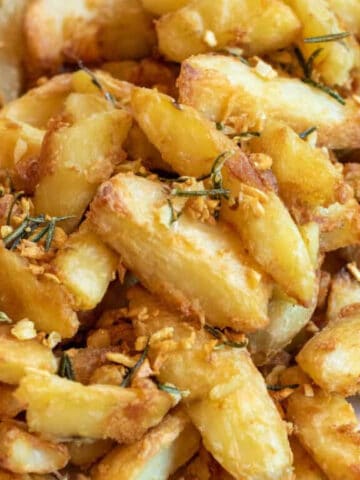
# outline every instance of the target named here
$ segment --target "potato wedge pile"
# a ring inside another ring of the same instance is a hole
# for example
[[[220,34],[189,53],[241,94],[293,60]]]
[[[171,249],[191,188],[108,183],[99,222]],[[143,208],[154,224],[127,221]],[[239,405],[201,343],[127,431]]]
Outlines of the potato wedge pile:
[[[0,10],[0,480],[360,480],[360,428],[354,405],[360,390],[360,3],[355,0],[126,0],[2,0]]]

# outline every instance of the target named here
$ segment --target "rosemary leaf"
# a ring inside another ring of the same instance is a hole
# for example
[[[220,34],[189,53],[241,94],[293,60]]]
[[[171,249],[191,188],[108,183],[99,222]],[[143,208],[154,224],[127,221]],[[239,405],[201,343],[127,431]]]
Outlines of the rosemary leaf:
[[[301,132],[298,134],[301,139],[305,139],[312,133],[317,130],[317,128],[316,126],[312,126],[302,132]]]
[[[5,312],[1,311],[0,312],[0,322],[3,323],[7,323],[11,324],[12,322],[12,321]]]
[[[204,327],[205,330],[217,339],[221,339],[224,338],[224,334],[223,333],[219,328],[211,326],[212,325],[205,324]]]
[[[323,50],[323,48],[319,48],[315,50],[314,50],[306,62],[305,69],[304,73],[306,78],[310,78],[312,77],[313,69],[313,65],[315,60]]]
[[[326,93],[337,101],[342,105],[346,104],[345,100],[339,93],[327,86],[321,83],[317,82],[310,78],[302,78],[301,80],[305,83],[310,85]]]
[[[221,122],[216,122],[216,129],[220,131],[223,131],[225,127],[225,125]]]
[[[15,193],[11,204],[9,210],[7,217],[6,224],[9,225],[10,225],[12,213],[15,205],[16,203],[25,193],[24,191],[20,191]]]
[[[234,47],[226,47],[219,52],[222,52],[228,54],[238,59],[243,63],[248,66],[250,65],[248,61],[242,56],[242,50],[238,48]]]
[[[45,243],[45,251],[49,251],[54,236],[56,223],[57,220],[54,218],[50,220],[48,227],[47,235]]]
[[[229,199],[230,191],[231,190],[220,188],[216,189],[200,190],[186,190],[172,189],[170,193],[174,196],[186,197],[207,196],[222,196]]]
[[[287,385],[267,385],[267,389],[270,391],[280,391],[287,388],[294,389],[298,388],[301,385],[297,384],[291,384]]]
[[[321,36],[317,36],[304,38],[304,43],[319,43],[335,41],[343,39],[348,37],[351,35],[350,32],[338,32],[340,33],[329,34]]]
[[[75,381],[75,375],[72,363],[70,358],[68,354],[64,352],[60,360],[59,368],[58,371],[58,375],[61,377],[66,378],[70,380]]]
[[[82,60],[78,60],[77,62],[79,68],[90,76],[92,82],[100,91],[103,94],[104,98],[112,104],[112,106],[116,107],[116,101],[114,97],[110,92],[106,91],[101,83],[97,78],[94,73],[83,64]]]
[[[26,218],[14,231],[5,237],[4,236],[3,240],[5,247],[7,247],[11,245],[16,239],[21,238],[26,229],[28,225],[28,221]]]
[[[176,387],[176,386],[170,384],[164,383],[166,384],[158,383],[157,382],[158,389],[170,394],[174,395],[183,396],[187,396],[189,392],[186,390],[181,390]]]
[[[248,343],[247,341],[241,342],[237,342],[227,339],[226,335],[217,327],[214,327],[210,325],[206,324],[205,323],[204,328],[204,329],[218,340],[222,342],[217,345],[213,348],[216,350],[222,349],[226,346],[233,348],[244,348],[246,347]]]
[[[120,385],[122,387],[128,387],[130,384],[132,379],[137,371],[141,366],[144,362],[147,356],[149,348],[149,340],[148,340],[144,350],[143,351],[139,359],[133,367],[129,369],[127,373],[124,377]]]
[[[178,212],[176,212],[176,211],[173,204],[169,198],[167,201],[167,202],[169,206],[171,214],[170,219],[170,226],[178,220],[182,213],[182,211]]]

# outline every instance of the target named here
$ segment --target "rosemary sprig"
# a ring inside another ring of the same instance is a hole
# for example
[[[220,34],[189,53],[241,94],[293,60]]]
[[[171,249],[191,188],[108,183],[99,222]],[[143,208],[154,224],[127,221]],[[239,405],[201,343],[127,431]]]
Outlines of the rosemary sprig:
[[[56,224],[59,222],[74,217],[70,216],[54,217],[47,221],[44,215],[40,215],[37,217],[31,217],[27,216],[19,226],[10,234],[3,238],[4,246],[13,250],[23,239],[28,239],[35,243],[42,239],[46,234],[45,251],[49,251],[54,236]],[[40,227],[44,227],[39,232],[34,235],[31,234]]]
[[[261,135],[261,133],[257,131],[249,131],[245,132],[238,133],[235,135],[235,139],[237,137],[247,138],[245,137],[260,137]]]
[[[222,342],[217,345],[213,348],[216,350],[224,348],[226,346],[233,348],[245,348],[247,345],[247,341],[241,342],[237,342],[229,340],[226,336],[222,331],[222,330],[217,327],[214,327],[210,325],[206,324],[205,323],[204,328],[204,329],[218,340]]]
[[[80,69],[89,75],[93,84],[98,88],[103,95],[106,100],[110,102],[112,106],[116,107],[116,101],[114,97],[110,92],[106,91],[101,83],[97,78],[93,72],[83,64],[82,60],[77,60],[77,61],[79,69]]]
[[[10,225],[12,213],[16,203],[25,193],[24,191],[19,191],[15,193],[14,194],[13,199],[11,204],[9,210],[7,217],[6,224],[9,225]]]
[[[68,354],[64,352],[61,357],[59,365],[58,374],[61,377],[66,378],[70,380],[75,381],[75,375],[73,367],[72,362]]]
[[[224,123],[220,122],[216,122],[216,129],[220,131],[223,131],[225,127]]]
[[[178,220],[182,213],[182,211],[177,212],[175,209],[173,204],[171,200],[169,199],[168,198],[167,202],[170,209],[170,226]]]
[[[301,385],[297,384],[290,384],[286,385],[267,385],[267,389],[270,391],[280,391],[287,388],[294,389],[298,388]]]
[[[304,43],[310,43],[308,44],[315,43],[321,43],[326,42],[337,41],[348,37],[351,35],[350,32],[338,32],[340,33],[329,34],[321,36],[317,36],[304,38]]]
[[[1,311],[0,312],[0,322],[3,323],[7,323],[11,324],[12,322],[12,321],[5,312]]]
[[[238,59],[244,64],[248,66],[250,65],[248,61],[242,56],[242,52],[239,48],[233,47],[226,47],[221,50],[220,49],[220,53],[225,53],[230,55]]]
[[[312,133],[317,130],[317,128],[316,126],[312,126],[302,132],[301,132],[298,134],[301,139],[305,139]]]
[[[158,389],[170,394],[175,395],[183,396],[187,396],[188,392],[188,391],[179,389],[175,386],[170,384],[164,383],[166,384],[158,383],[157,384]]]
[[[193,190],[188,190],[172,189],[170,193],[174,196],[186,197],[209,196],[220,196],[224,197],[228,199],[230,194],[230,190],[221,188],[220,188],[215,189]]]
[[[315,50],[306,61],[299,48],[295,47],[294,52],[304,73],[304,77],[300,79],[305,83],[310,85],[322,91],[330,96],[340,103],[341,105],[345,105],[345,99],[337,92],[328,86],[322,83],[317,81],[312,78],[314,60],[321,53],[322,49],[320,48]]]
[[[139,359],[132,368],[130,368],[124,377],[120,385],[122,387],[128,387],[130,384],[135,374],[144,362],[148,354],[149,348],[149,339]]]

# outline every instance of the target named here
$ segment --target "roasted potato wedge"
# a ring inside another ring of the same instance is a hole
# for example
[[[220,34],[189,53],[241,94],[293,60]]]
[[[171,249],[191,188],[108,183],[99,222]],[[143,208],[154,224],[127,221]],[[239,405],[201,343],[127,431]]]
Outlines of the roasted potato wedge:
[[[115,446],[115,442],[109,439],[101,439],[95,440],[86,438],[72,441],[67,444],[70,456],[70,463],[73,465],[85,468],[89,467],[91,465],[104,456]]]
[[[278,76],[263,76],[253,68],[232,57],[217,55],[198,55],[184,61],[178,81],[181,102],[194,107],[208,118],[214,121],[223,121],[230,117],[239,117],[239,122],[246,126],[256,125],[264,115],[285,122],[297,132],[302,132],[311,127],[316,126],[320,145],[335,149],[352,148],[358,148],[360,144],[360,122],[359,109],[355,101],[348,97],[344,106],[324,92],[302,82],[298,79]]]
[[[64,468],[67,464],[69,460],[69,453],[67,448],[63,445],[51,442],[26,432],[25,425],[18,422],[2,422],[0,426],[0,466],[14,473],[36,473],[41,474],[48,473]]]
[[[357,0],[328,0],[329,5],[342,22],[347,29],[354,33],[358,36],[360,35],[360,6]]]
[[[332,278],[329,296],[327,304],[327,310],[326,315],[329,322],[331,322],[339,318],[342,318],[360,311],[360,284],[349,272],[342,270]]]
[[[327,478],[317,465],[312,458],[301,445],[297,439],[293,435],[290,439],[290,443],[291,447],[294,457],[294,471],[296,480],[327,480]]]
[[[145,383],[143,388],[124,388],[116,386],[102,385],[95,385],[85,386],[79,383],[38,371],[34,371],[23,378],[15,394],[17,399],[27,403],[27,421],[30,431],[54,435],[60,437],[68,437],[75,436],[97,439],[111,438],[123,443],[131,443],[139,439],[149,428],[158,424],[173,404],[174,400],[170,395],[159,390],[151,384]]]
[[[39,277],[34,275],[28,267],[28,262],[15,252],[8,250],[2,246],[0,250],[0,282],[2,286],[2,292],[0,300],[0,309],[5,312],[15,321],[27,318],[33,321],[38,331],[49,333],[56,331],[64,338],[72,337],[76,333],[79,324],[78,319],[71,305],[72,301],[70,294],[53,277],[44,275]]]
[[[156,182],[130,174],[118,174],[109,181],[103,184],[93,202],[88,218],[97,234],[116,251],[120,254],[123,261],[150,290],[161,295],[166,292],[166,301],[179,308],[185,314],[205,315],[210,323],[222,327],[229,326],[238,330],[253,331],[267,324],[266,310],[269,293],[269,285],[254,262],[247,256],[230,230],[224,224],[214,225],[202,223],[184,212],[176,223],[176,229],[171,224],[171,210],[168,203],[168,195],[160,182]],[[189,266],[189,273],[184,276],[184,265]]]
[[[109,480],[121,476],[130,480],[136,480],[140,478],[144,480],[151,480],[155,478],[159,480],[167,480],[171,474],[190,459],[199,448],[200,435],[186,415],[180,411],[167,416],[160,424],[149,432],[140,440],[129,446],[118,446],[109,453],[94,469],[91,477],[95,480]]]
[[[17,339],[11,332],[12,327],[2,325],[0,328],[0,380],[9,384],[18,384],[25,374],[28,368],[33,368],[47,371],[53,374],[57,369],[57,364],[56,359],[51,350],[36,339],[22,340]]]
[[[207,0],[194,0],[182,8],[160,18],[156,25],[160,52],[169,60],[180,62],[192,55],[223,48],[229,45],[241,47],[249,54],[261,54],[290,45],[295,39],[300,29],[299,21],[290,8],[276,0],[267,0],[263,1],[253,0],[219,0],[210,4]]]

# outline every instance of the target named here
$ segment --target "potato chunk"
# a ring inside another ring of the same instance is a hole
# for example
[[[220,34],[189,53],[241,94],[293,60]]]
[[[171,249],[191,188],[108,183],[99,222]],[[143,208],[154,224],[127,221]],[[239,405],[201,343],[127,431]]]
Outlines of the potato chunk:
[[[352,406],[343,398],[337,395],[329,395],[314,387],[314,396],[305,396],[300,388],[289,397],[287,407],[287,418],[294,423],[296,436],[302,445],[311,455],[325,473],[327,477],[333,480],[353,480],[358,479],[360,468],[360,434],[358,428],[358,422]],[[287,372],[284,372],[283,380],[289,384]],[[289,383],[293,383],[293,374]]]
[[[342,176],[331,162],[329,156],[320,149],[313,147],[302,139],[283,122],[268,121],[260,137],[251,141],[251,151],[269,154],[272,159],[272,170],[275,174],[279,187],[279,193],[289,207],[303,206],[312,208],[319,205],[326,206],[342,199],[343,183]]]
[[[181,391],[187,392],[184,401],[191,419],[200,431],[205,447],[226,470],[236,478],[247,480],[259,479],[266,480],[281,480],[290,475],[292,460],[285,427],[274,404],[268,395],[263,378],[254,366],[248,353],[245,348],[236,348],[223,344],[204,329],[199,330],[187,323],[175,313],[167,309],[158,301],[141,288],[135,286],[129,293],[130,309],[140,311],[146,308],[147,316],[146,320],[139,318],[134,319],[135,331],[137,335],[153,335],[150,339],[149,357],[154,369],[158,371],[158,378],[160,382],[171,384]],[[156,340],[156,333],[166,327],[173,329],[173,336],[167,340]]]
[[[255,264],[245,253],[234,235],[225,225],[211,225],[200,222],[184,212],[173,227],[170,222],[172,212],[167,202],[168,196],[160,182],[155,182],[130,174],[119,174],[103,184],[91,206],[89,219],[99,236],[120,254],[124,262],[151,291],[164,295],[167,302],[178,307],[186,314],[193,313],[206,316],[209,322],[222,327],[230,326],[236,329],[251,331],[266,325],[267,321],[266,312],[269,293],[268,285]]]
[[[352,32],[359,36],[360,34],[360,3],[356,0],[327,0],[331,8],[343,23],[347,30]]]
[[[321,76],[326,84],[335,85],[345,85],[350,79],[351,71],[355,65],[357,52],[356,48],[350,39],[346,38],[341,41],[306,43],[303,40],[305,38],[322,36],[342,32],[341,25],[334,11],[331,10],[328,0],[318,0],[315,5],[312,0],[284,0],[291,7],[301,21],[302,27],[302,41],[300,47],[306,59],[309,58],[313,52],[319,48],[323,49],[314,61],[314,68]]]
[[[11,334],[11,326],[0,326],[0,381],[17,385],[26,373],[27,368],[29,367],[54,373],[57,368],[57,364],[56,359],[49,348],[45,346],[36,339],[24,340],[19,340]]]
[[[301,132],[316,125],[320,144],[334,149],[353,148],[358,148],[360,144],[360,117],[358,107],[352,99],[348,97],[345,107],[325,93],[311,86],[305,84],[298,79],[285,77],[265,78],[257,73],[256,70],[231,57],[218,55],[198,55],[186,60],[183,64],[178,82],[180,93],[180,101],[195,108],[213,121],[223,121],[230,117],[238,117],[248,125],[255,125],[263,115],[276,119],[284,121],[296,131]]]
[[[240,236],[245,246],[255,259],[282,287],[289,295],[304,305],[310,305],[315,289],[315,274],[303,240],[291,216],[277,195],[264,184],[249,159],[222,133],[193,109],[183,106],[176,108],[171,98],[148,89],[134,89],[132,97],[132,107],[137,121],[150,140],[160,151],[165,161],[170,164],[175,171],[182,175],[199,176],[210,172],[215,159],[225,152],[229,152],[229,157],[224,164],[222,171],[224,188],[228,188],[233,199],[240,199],[237,208],[229,208],[229,202],[224,202],[220,215],[234,227]]]
[[[131,119],[126,112],[118,110],[95,114],[70,126],[64,126],[61,122],[57,124],[47,132],[40,157],[39,182],[35,191],[34,200],[35,211],[39,214],[43,213],[53,216],[62,216],[69,215],[74,217],[64,222],[63,227],[68,231],[72,231],[79,222],[86,208],[90,202],[99,184],[111,175],[115,163],[121,159],[122,144],[126,137],[131,124]]]
[[[15,252],[8,250],[4,247],[0,247],[0,280],[1,286],[0,309],[8,314],[13,320],[17,321],[24,318],[28,318],[33,321],[38,331],[42,331],[49,333],[56,331],[64,338],[72,337],[76,333],[79,323],[76,315],[71,306],[71,298],[64,288],[51,278],[44,276],[39,277],[34,275],[28,267],[27,262]]]
[[[237,45],[250,54],[260,54],[288,46],[294,41],[300,28],[299,21],[290,8],[277,0],[220,0],[210,3],[206,0],[195,0],[178,10],[161,17],[156,26],[160,51],[169,60],[180,62],[192,55],[209,51],[215,48],[220,49],[228,45]]]
[[[151,480],[155,478],[159,480],[167,480],[171,474],[192,457],[199,447],[200,435],[185,414],[180,411],[167,416],[163,422],[149,432],[140,441],[128,446],[118,446],[107,455],[94,469],[92,476],[93,480],[111,480],[120,476],[129,480]]]
[[[26,12],[24,24],[26,47],[26,63],[28,72],[32,77],[36,78],[42,74],[54,74],[64,62],[76,63],[76,59],[81,58],[84,62],[93,63],[103,60],[118,60],[132,58],[139,58],[149,55],[155,43],[155,34],[152,24],[152,17],[144,11],[139,0],[101,0],[94,2],[88,2],[84,0],[74,0],[70,2],[62,2],[58,0],[36,0],[29,5]]]
[[[0,383],[0,420],[7,420],[15,417],[21,412],[25,409],[26,404],[19,401],[14,397],[13,393],[15,392],[16,388],[15,386],[3,383]]]
[[[348,272],[342,269],[339,273],[332,277],[331,286],[327,304],[327,310],[326,314],[327,318],[330,322],[340,318],[342,318],[360,311],[360,283]]]
[[[55,435],[61,437],[77,436],[98,439],[112,438],[119,442],[130,443],[137,440],[150,428],[158,424],[173,404],[173,400],[170,395],[159,390],[151,384],[145,383],[142,388],[127,388],[105,385],[92,385],[88,386],[39,371],[30,373],[23,378],[15,394],[17,398],[27,403],[27,421],[30,431]]]
[[[350,317],[346,317],[336,321],[327,326],[308,341],[297,356],[297,361],[301,367],[321,388],[327,392],[333,392],[345,396],[355,395],[360,392],[360,315]]]
[[[57,255],[53,262],[57,275],[65,287],[70,291],[74,298],[76,308],[80,310],[89,310],[93,308],[100,302],[104,295],[110,282],[114,278],[118,260],[117,255],[113,252],[99,239],[97,235],[83,227],[69,237]]]
[[[311,457],[301,445],[295,437],[290,437],[290,443],[291,447],[294,457],[294,471],[295,469],[296,480],[327,480],[327,478],[314,461]]]
[[[69,460],[69,455],[68,450],[64,445],[56,444],[28,433],[24,428],[24,425],[18,422],[5,422],[0,424],[0,466],[9,470],[15,473],[36,473],[40,474],[49,473],[64,468]]]

